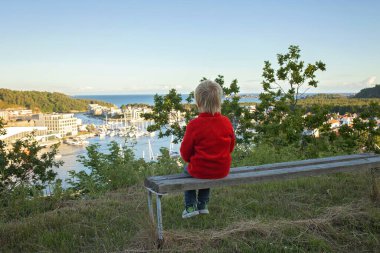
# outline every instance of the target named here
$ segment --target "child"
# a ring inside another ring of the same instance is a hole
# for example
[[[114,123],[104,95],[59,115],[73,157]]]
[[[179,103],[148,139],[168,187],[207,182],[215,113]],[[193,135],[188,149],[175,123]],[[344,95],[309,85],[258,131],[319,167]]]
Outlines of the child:
[[[180,149],[181,156],[188,164],[185,168],[185,172],[195,178],[208,179],[215,179],[222,178],[228,175],[231,163],[231,153],[234,149],[235,139],[233,128],[228,118],[221,114],[221,101],[223,92],[220,85],[210,80],[207,80],[200,83],[195,91],[195,100],[199,112],[199,116],[189,122]],[[189,218],[199,214],[209,214],[207,204],[209,200],[210,189],[200,189],[197,197],[196,190],[185,191],[185,210],[183,211],[182,218]]]

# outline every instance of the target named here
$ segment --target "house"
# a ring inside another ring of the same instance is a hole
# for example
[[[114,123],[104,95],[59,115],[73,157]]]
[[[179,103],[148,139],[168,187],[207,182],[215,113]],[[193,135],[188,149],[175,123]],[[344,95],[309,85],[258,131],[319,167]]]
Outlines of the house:
[[[302,135],[309,136],[314,136],[315,138],[319,138],[320,136],[320,134],[319,129],[315,128],[316,129],[304,129],[304,132],[303,130]]]
[[[338,128],[340,127],[340,121],[335,119],[331,119],[326,122],[329,123],[331,126],[330,125],[331,129]]]

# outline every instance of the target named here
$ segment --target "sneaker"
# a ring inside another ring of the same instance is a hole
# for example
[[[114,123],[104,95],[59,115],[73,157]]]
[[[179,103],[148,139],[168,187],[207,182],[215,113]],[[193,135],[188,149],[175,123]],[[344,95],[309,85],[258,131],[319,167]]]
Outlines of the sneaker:
[[[200,204],[199,202],[198,206],[198,210],[199,214],[209,214],[209,212],[207,204]]]
[[[197,211],[195,207],[191,206],[189,207],[185,207],[187,208],[183,211],[182,215],[182,219],[183,217],[184,219],[193,217],[199,214],[199,213],[198,209]]]

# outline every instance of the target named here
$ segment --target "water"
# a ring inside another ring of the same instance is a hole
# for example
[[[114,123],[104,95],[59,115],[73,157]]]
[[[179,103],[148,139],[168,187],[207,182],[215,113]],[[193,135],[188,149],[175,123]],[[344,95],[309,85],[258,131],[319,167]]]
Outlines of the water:
[[[154,96],[153,94],[149,94],[147,95],[82,95],[72,96],[75,98],[79,98],[92,100],[96,100],[105,101],[114,104],[119,107],[122,105],[139,103],[143,104],[152,105],[154,104]],[[258,95],[259,94],[242,94],[245,95],[250,95],[250,97],[244,97],[240,99],[240,102],[259,102]],[[188,97],[188,94],[182,94],[182,101],[183,103],[187,103],[185,99]]]
[[[131,104],[140,103],[144,104],[153,105],[154,103],[154,94],[145,94],[141,95],[81,95],[73,96],[74,98],[78,98],[98,100],[105,101],[114,104],[119,107],[124,104]],[[259,93],[241,93],[242,97],[240,98],[240,102],[253,102],[257,103],[261,101],[258,99]],[[183,103],[187,103],[185,99],[188,97],[188,94],[181,94]],[[330,93],[333,94],[338,94],[342,95],[347,96],[353,95],[353,93]],[[302,96],[310,96],[322,93],[307,93]],[[325,94],[330,94],[329,92]]]
[[[72,96],[75,98],[79,98],[93,100],[98,100],[108,102],[114,104],[119,107],[124,104],[134,104],[138,103],[152,105],[154,104],[154,97],[153,93],[148,95],[82,95]]]

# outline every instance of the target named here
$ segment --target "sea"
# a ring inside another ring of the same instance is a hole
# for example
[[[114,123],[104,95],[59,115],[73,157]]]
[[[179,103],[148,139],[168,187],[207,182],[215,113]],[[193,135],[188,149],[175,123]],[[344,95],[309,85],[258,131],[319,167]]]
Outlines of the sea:
[[[137,104],[141,103],[142,104],[153,105],[154,103],[154,94],[141,94],[139,95],[82,95],[72,96],[75,98],[79,98],[83,99],[103,101],[111,103],[119,107],[122,105],[133,104]],[[259,94],[241,94],[240,102],[259,102],[259,97],[258,99]],[[186,99],[188,96],[188,94],[181,94],[183,104],[184,103],[186,103]]]

